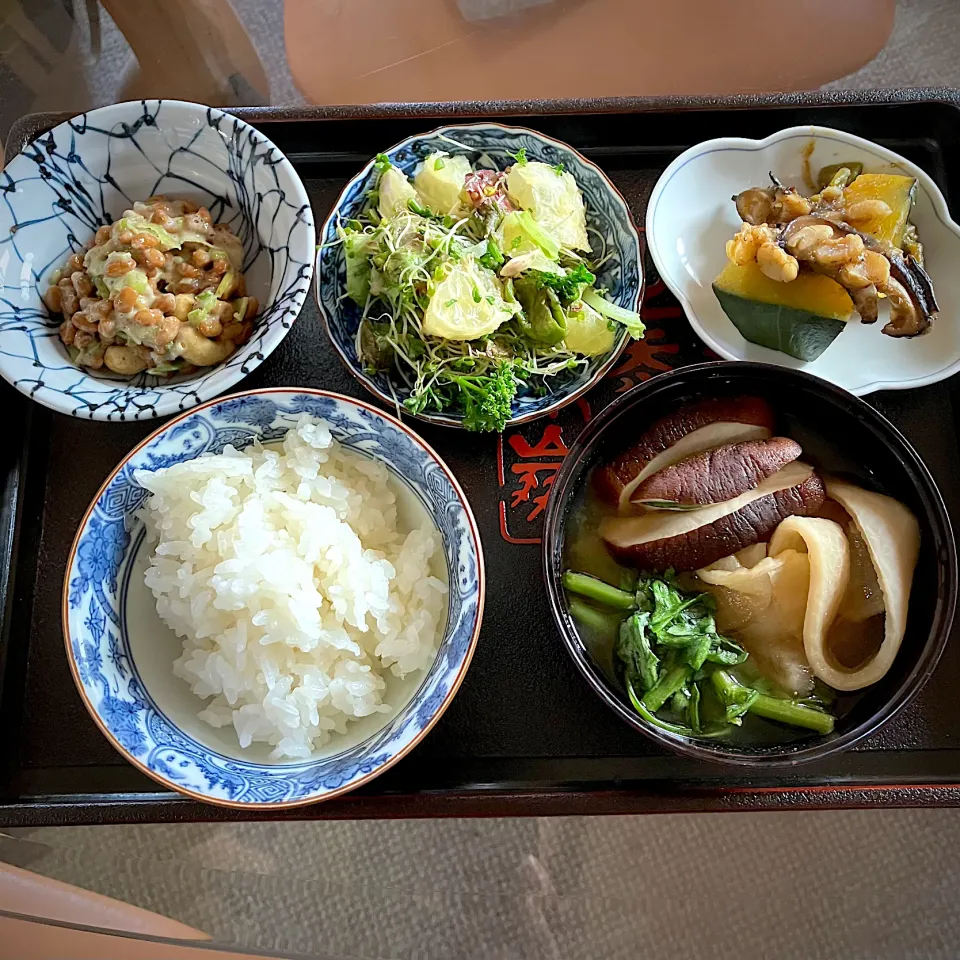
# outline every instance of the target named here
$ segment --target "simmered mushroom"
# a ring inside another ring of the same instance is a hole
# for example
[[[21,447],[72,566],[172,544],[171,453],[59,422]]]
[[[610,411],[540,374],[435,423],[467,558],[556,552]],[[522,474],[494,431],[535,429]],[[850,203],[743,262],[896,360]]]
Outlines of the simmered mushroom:
[[[806,516],[816,514],[825,499],[823,483],[810,466],[799,461],[793,461],[752,489],[732,499],[686,511],[654,510],[639,516],[604,518],[600,525],[600,534],[615,557],[643,569],[673,569],[683,571],[698,569],[749,546],[768,539],[782,520],[793,515]]]
[[[929,278],[914,257],[905,257],[894,248],[856,230],[841,220],[823,216],[811,215],[794,219],[779,232],[778,241],[791,256],[807,263],[812,270],[828,275],[849,290],[863,322],[874,323],[878,315],[878,295],[883,294],[890,302],[890,319],[882,331],[889,336],[916,336],[928,329],[938,309]]]
[[[813,208],[810,200],[800,195],[796,189],[784,187],[771,172],[772,187],[765,188],[755,187],[743,191],[733,198],[742,221],[754,225],[766,223],[776,224],[785,223],[797,217],[809,214]]]
[[[730,500],[750,490],[800,456],[801,446],[786,436],[724,444],[689,456],[656,472],[638,485],[631,498],[631,503],[650,509],[683,509]]]
[[[922,333],[930,327],[931,317],[927,312],[923,300],[917,296],[916,288],[906,286],[901,280],[891,276],[885,284],[878,286],[879,292],[884,294],[890,304],[890,321],[881,329],[884,334],[895,337],[911,337]],[[907,274],[902,278],[907,280]]]
[[[851,298],[858,312],[862,323],[871,324],[877,321],[879,314],[879,296],[877,288],[873,283],[868,286],[854,290],[850,290]]]
[[[636,442],[608,464],[594,473],[594,484],[600,497],[609,503],[627,508],[634,492],[643,481],[657,472],[689,456],[721,445],[768,438],[773,433],[774,413],[768,402],[758,397],[741,396],[708,399],[671,412],[651,425]]]
[[[752,187],[733,197],[738,214],[745,223],[756,225],[772,222],[770,218],[775,200],[775,188]]]

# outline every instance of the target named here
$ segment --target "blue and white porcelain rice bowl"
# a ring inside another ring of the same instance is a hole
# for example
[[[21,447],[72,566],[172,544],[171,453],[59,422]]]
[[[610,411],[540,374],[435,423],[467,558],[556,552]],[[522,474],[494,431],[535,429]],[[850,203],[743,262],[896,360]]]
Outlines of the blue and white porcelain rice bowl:
[[[293,166],[265,136],[242,120],[207,106],[174,100],[149,100],[116,104],[89,111],[55,127],[10,160],[0,175],[0,374],[18,390],[49,407],[77,417],[104,420],[148,419],[183,411],[228,389],[257,367],[279,344],[300,312],[310,286],[315,252],[315,228],[308,196]],[[55,271],[92,239],[98,227],[118,219],[133,203],[158,194],[189,199],[209,209],[215,221],[225,222],[242,241],[247,288],[262,306],[251,339],[223,363],[174,380],[142,373],[125,380],[74,366],[57,334],[61,318],[50,315],[41,298]]]
[[[199,800],[239,809],[292,807],[333,797],[360,786],[393,765],[423,738],[450,703],[468,668],[479,632],[484,601],[484,573],[480,539],[469,505],[455,478],[430,447],[399,421],[360,401],[317,390],[279,388],[239,394],[206,404],[175,418],[136,447],[109,476],[84,517],[68,559],[62,603],[66,652],[81,698],[102,732],[131,763],[164,785]],[[446,623],[432,666],[401,679],[388,677],[384,699],[393,710],[353,721],[305,760],[272,760],[265,742],[242,748],[233,726],[213,727],[197,716],[206,705],[172,669],[184,643],[160,618],[144,576],[153,549],[140,511],[149,493],[134,479],[137,470],[152,471],[211,453],[221,453],[228,444],[240,450],[257,440],[267,443],[278,441],[305,413],[328,422],[334,439],[353,452],[385,463],[393,485],[411,497],[438,530],[443,552],[433,560],[448,584]]]
[[[412,177],[423,160],[435,151],[468,156],[475,168],[505,169],[523,149],[529,159],[562,166],[573,175],[585,201],[587,227],[594,257],[604,257],[597,274],[597,286],[606,288],[609,300],[626,309],[639,311],[644,285],[639,236],[627,203],[614,184],[601,169],[570,146],[531,129],[489,122],[445,126],[411,137],[384,151],[393,165]],[[386,371],[370,372],[357,353],[355,339],[362,311],[346,295],[346,266],[343,246],[337,238],[337,225],[358,216],[379,177],[372,159],[345,187],[320,232],[321,247],[317,257],[315,292],[320,312],[330,339],[350,373],[385,404],[395,407],[409,395],[404,385]],[[530,388],[519,389],[508,424],[515,425],[549,414],[576,399],[595,384],[612,368],[629,339],[625,328],[619,327],[614,345],[608,353],[589,358],[589,362],[572,371],[546,378],[544,395]],[[417,418],[446,426],[461,427],[462,414],[423,412]]]

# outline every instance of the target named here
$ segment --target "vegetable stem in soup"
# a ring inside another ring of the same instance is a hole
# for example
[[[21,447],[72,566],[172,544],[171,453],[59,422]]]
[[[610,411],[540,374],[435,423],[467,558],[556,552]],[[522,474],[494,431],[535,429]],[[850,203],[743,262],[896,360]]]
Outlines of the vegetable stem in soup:
[[[786,742],[815,733],[830,733],[836,721],[825,709],[833,701],[829,696],[796,698],[763,677],[746,652],[733,638],[717,633],[714,602],[695,575],[642,575],[637,584],[636,572],[614,561],[598,532],[603,517],[616,517],[618,508],[601,500],[588,483],[570,513],[564,560],[568,568],[563,577],[571,615],[588,652],[614,685],[624,688],[634,709],[648,722],[675,734],[710,739],[726,739],[745,744]]]

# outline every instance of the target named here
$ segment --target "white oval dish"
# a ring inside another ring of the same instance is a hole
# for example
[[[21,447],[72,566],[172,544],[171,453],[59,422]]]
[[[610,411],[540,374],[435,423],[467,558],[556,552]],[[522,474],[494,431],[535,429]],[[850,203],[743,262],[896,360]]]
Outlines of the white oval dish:
[[[954,265],[960,257],[960,226],[951,219],[945,198],[930,176],[905,158],[870,141],[839,130],[816,126],[786,128],[762,140],[720,138],[703,142],[684,152],[667,168],[655,186],[647,208],[646,237],[652,258],[663,281],[679,299],[695,332],[724,359],[768,362],[805,370],[861,396],[881,389],[910,389],[939,381],[960,370],[960,277]],[[725,244],[741,225],[731,197],[748,187],[768,183],[770,170],[783,182],[808,193],[802,174],[803,150],[811,140],[814,144],[809,166],[814,173],[825,165],[846,161],[861,161],[866,172],[901,172],[918,179],[917,197],[911,216],[924,247],[926,269],[932,280],[941,311],[929,333],[912,339],[886,337],[881,332],[883,321],[867,326],[854,319],[820,357],[809,363],[746,341],[725,314],[710,285],[726,264]]]

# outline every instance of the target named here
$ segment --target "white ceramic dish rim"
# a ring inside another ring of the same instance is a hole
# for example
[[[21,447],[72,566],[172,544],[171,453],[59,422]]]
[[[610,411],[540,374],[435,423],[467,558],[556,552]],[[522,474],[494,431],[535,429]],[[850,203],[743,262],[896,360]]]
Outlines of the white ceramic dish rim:
[[[871,141],[835,128],[812,125],[803,125],[783,129],[761,140],[733,137],[707,140],[685,151],[668,166],[655,185],[648,203],[645,225],[647,246],[660,277],[680,302],[694,332],[712,349],[727,361],[743,359],[710,333],[699,320],[682,285],[674,283],[657,247],[655,223],[660,201],[670,181],[679,170],[695,159],[709,153],[724,151],[759,152],[779,142],[793,138],[826,140],[852,145],[886,163],[898,165],[916,179],[929,198],[937,218],[960,240],[960,225],[951,218],[944,194],[927,173],[904,157]],[[875,380],[851,390],[856,395],[861,396],[881,390],[913,389],[941,381],[960,371],[960,355],[948,365],[934,372],[907,380]]]
[[[381,151],[390,157],[413,141],[442,136],[465,125],[491,127],[528,134],[536,139],[558,146],[574,154],[580,162],[594,170],[623,207],[628,232],[635,245],[638,274],[638,284],[633,310],[640,312],[646,289],[646,281],[643,259],[643,245],[640,238],[641,229],[637,227],[632,211],[624,196],[603,169],[568,143],[528,127],[514,124],[506,124],[490,120],[467,121],[445,124],[421,133],[411,135]],[[330,330],[328,315],[320,293],[321,271],[316,265],[321,253],[319,245],[316,253],[313,283],[314,298],[328,338],[349,374],[380,400],[389,405],[395,415],[405,414],[428,423],[463,430],[462,423],[441,413],[410,414],[398,408],[397,399],[380,390],[373,382],[359,375]],[[630,337],[624,337],[621,344],[616,347],[587,382],[540,410],[518,415],[508,420],[505,427],[514,427],[552,414],[576,400],[599,383],[614,366],[630,342]],[[332,222],[336,221],[342,204],[354,186],[368,176],[376,161],[374,156],[344,186],[323,223],[318,234],[321,245]]]
[[[240,365],[226,366],[222,364],[208,374],[197,376],[192,394],[195,398],[192,404],[181,406],[179,394],[163,392],[163,383],[155,387],[161,394],[160,399],[152,405],[155,411],[148,417],[117,418],[97,407],[82,418],[110,422],[153,419],[180,413],[213,399],[237,384],[261,365],[276,349],[292,327],[303,307],[313,282],[316,255],[306,255],[303,260],[309,273],[305,282],[275,316],[257,344],[258,350]],[[94,108],[72,116],[33,138],[15,155],[9,158],[5,170],[9,171],[30,144],[58,131],[81,119],[87,124],[132,104],[161,104],[197,112],[215,118],[227,118],[248,136],[253,136],[264,149],[274,152],[279,161],[275,165],[288,176],[298,207],[304,210],[304,222],[312,239],[316,236],[315,219],[311,202],[299,174],[286,156],[265,134],[238,115],[197,102],[172,98],[148,98],[141,101],[123,101]],[[31,390],[16,381],[15,369],[0,355],[0,374],[22,394],[48,408],[70,416],[77,416],[75,411],[58,393],[47,390]],[[108,387],[116,381],[102,380]],[[263,304],[262,314],[269,304]],[[289,324],[282,323],[288,317]]]

